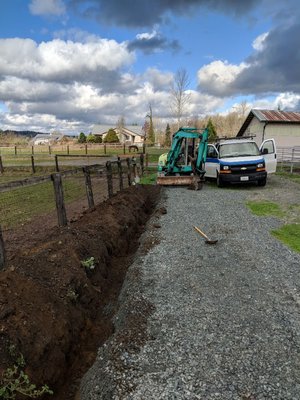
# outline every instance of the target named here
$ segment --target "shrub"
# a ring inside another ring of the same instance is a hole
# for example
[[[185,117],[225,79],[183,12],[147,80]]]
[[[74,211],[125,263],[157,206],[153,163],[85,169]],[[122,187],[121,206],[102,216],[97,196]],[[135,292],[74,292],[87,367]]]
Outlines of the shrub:
[[[109,129],[109,130],[103,141],[105,142],[103,143],[117,143],[119,142],[119,138],[118,138],[117,134],[114,129]]]

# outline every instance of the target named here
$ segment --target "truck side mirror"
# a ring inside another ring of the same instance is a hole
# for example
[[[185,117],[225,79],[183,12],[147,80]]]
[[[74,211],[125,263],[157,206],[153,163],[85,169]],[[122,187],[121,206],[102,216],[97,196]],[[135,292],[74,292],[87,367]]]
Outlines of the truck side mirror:
[[[263,148],[262,150],[262,154],[264,154],[264,155],[269,153],[268,149],[267,148]]]

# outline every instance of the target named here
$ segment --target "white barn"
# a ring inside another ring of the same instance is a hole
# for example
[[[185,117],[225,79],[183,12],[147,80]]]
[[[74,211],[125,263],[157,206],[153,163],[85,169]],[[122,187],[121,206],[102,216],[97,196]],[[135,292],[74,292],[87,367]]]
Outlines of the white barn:
[[[238,137],[243,136],[255,136],[254,139],[259,146],[264,139],[274,138],[277,146],[280,147],[293,147],[300,146],[300,112],[293,112],[270,110],[266,110],[252,109],[246,118],[242,126],[237,134]]]

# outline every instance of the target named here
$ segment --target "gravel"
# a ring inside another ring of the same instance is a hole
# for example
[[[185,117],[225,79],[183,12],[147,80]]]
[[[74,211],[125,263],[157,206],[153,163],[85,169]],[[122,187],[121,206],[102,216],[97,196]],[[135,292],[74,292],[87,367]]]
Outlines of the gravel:
[[[134,262],[129,270],[120,299],[120,308],[115,318],[116,332],[99,351],[96,362],[83,379],[81,387],[81,400],[108,399],[144,400],[173,399],[247,399],[252,400],[269,399],[300,400],[300,255],[295,253],[271,236],[270,230],[280,226],[281,222],[274,218],[253,216],[244,204],[257,188],[218,189],[213,185],[207,185],[200,191],[190,191],[183,188],[170,188],[165,190],[165,196],[148,225],[148,229],[141,239],[142,243]],[[219,242],[215,245],[207,245],[202,237],[193,229],[194,224]],[[167,214],[161,213],[158,220],[159,207],[167,208]],[[154,244],[147,253],[144,249],[150,244]]]

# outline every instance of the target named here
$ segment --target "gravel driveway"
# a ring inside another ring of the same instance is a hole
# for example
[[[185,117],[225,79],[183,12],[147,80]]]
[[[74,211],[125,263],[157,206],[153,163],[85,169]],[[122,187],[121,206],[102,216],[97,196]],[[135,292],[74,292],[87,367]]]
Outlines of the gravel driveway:
[[[293,252],[270,235],[269,230],[280,226],[281,222],[275,218],[255,217],[245,206],[246,200],[258,196],[253,193],[261,189],[262,198],[271,198],[272,187],[261,188],[219,189],[212,185],[206,185],[202,191],[197,192],[179,188],[166,189],[160,207],[165,206],[168,213],[153,216],[148,229],[142,238],[142,244],[133,264],[130,269],[120,299],[120,309],[115,319],[116,333],[99,351],[97,360],[82,382],[80,400],[109,399],[159,400],[164,399],[252,399],[300,399],[300,255]],[[193,230],[195,224],[210,236],[219,240],[216,245],[207,245],[200,235]],[[280,190],[280,178],[274,178],[274,190]],[[153,245],[147,253],[145,249],[149,244]]]

